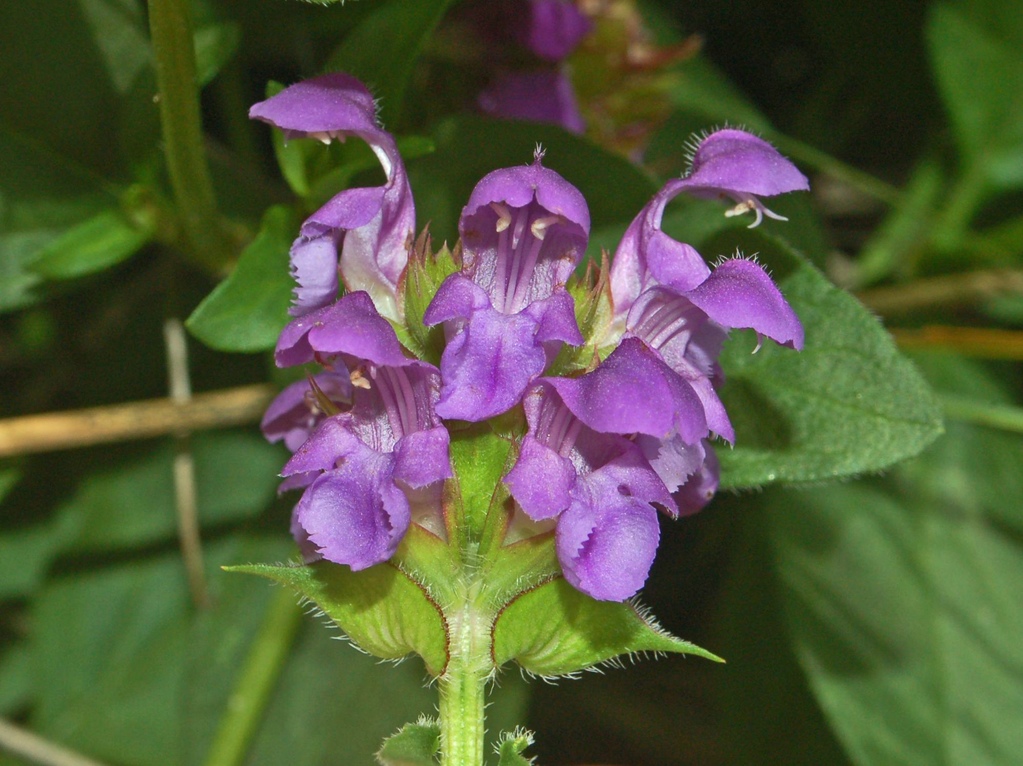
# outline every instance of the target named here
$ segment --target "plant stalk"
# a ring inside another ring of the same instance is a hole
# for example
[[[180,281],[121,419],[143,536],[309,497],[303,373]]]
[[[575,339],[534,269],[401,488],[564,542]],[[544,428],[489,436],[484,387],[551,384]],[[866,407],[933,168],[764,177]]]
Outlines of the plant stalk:
[[[466,598],[465,606],[456,614],[448,617],[452,630],[451,653],[447,669],[438,682],[441,737],[441,766],[482,766],[484,759],[484,737],[485,733],[484,704],[486,683],[491,670],[486,631],[481,629],[487,622],[481,619],[471,600]]]
[[[196,68],[192,25],[187,0],[148,0],[149,24],[155,60],[160,117],[166,161],[176,204],[192,256],[199,264],[217,274],[221,271],[231,255],[228,240],[219,218],[204,143],[200,113],[199,90]]]

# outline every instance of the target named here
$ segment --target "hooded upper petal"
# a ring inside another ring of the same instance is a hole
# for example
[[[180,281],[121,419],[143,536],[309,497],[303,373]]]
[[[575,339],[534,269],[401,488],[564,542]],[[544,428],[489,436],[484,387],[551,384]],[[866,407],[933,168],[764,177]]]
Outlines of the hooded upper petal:
[[[700,141],[693,156],[690,173],[683,179],[683,187],[687,192],[699,196],[717,196],[724,194],[736,198],[742,198],[748,195],[771,196],[789,192],[809,189],[809,180],[768,142],[745,131],[728,128],[713,132]]]
[[[425,325],[444,323],[448,342],[441,359],[443,383],[438,412],[444,417],[479,421],[501,413],[514,406],[556,353],[561,342],[581,344],[583,340],[575,319],[574,305],[564,286],[585,250],[589,229],[589,214],[583,196],[556,172],[543,167],[538,158],[532,165],[494,171],[482,179],[473,192],[459,222],[463,247],[463,270],[446,278],[424,315]]]
[[[301,235],[292,248],[292,272],[298,282],[291,314],[300,316],[327,305],[337,297],[339,272],[349,291],[363,290],[371,295],[382,315],[400,321],[401,312],[396,287],[407,262],[407,246],[415,227],[414,204],[404,167],[393,137],[377,124],[375,103],[369,91],[356,79],[344,73],[332,73],[298,83],[251,108],[249,115],[282,129],[287,137],[312,137],[326,142],[355,135],[367,142],[382,164],[388,180],[382,187],[343,190],[313,214],[303,225]]]

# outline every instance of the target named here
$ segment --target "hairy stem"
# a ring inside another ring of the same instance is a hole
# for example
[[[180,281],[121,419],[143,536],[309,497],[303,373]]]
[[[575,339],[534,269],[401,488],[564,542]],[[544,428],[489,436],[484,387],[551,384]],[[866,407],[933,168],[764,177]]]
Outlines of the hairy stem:
[[[450,657],[447,669],[438,682],[440,699],[439,708],[441,732],[441,766],[483,766],[485,736],[484,703],[486,682],[491,669],[490,664],[487,620],[482,619],[470,596],[462,608],[448,617],[451,632]]]
[[[222,270],[230,254],[229,245],[218,215],[211,177],[205,152],[199,105],[199,88],[196,70],[192,25],[187,0],[149,0],[149,19],[159,94],[159,106],[165,155],[175,199],[193,258],[203,266],[215,272]]]

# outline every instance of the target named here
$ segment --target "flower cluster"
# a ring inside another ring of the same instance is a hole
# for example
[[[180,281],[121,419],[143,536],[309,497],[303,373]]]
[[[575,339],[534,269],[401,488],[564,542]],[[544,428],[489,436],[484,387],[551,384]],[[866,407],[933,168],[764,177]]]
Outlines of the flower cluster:
[[[535,156],[533,164],[493,171],[477,184],[460,216],[461,255],[421,313],[421,328],[440,328],[445,343],[436,365],[415,356],[398,338],[407,336],[404,291],[415,224],[411,190],[393,138],[377,125],[372,97],[358,81],[340,73],[302,82],[253,107],[251,114],[295,136],[365,140],[379,157],[388,178],[382,187],[344,190],[307,220],[292,248],[296,318],[282,331],[275,358],[281,367],[315,362],[319,372],[281,392],[262,423],[268,438],[283,441],[295,453],[283,469],[284,487],[304,489],[293,515],[293,531],[308,561],[321,557],[358,570],[390,559],[412,523],[443,535],[443,484],[453,476],[449,452],[453,429],[463,421],[479,423],[500,416],[502,433],[516,432],[517,460],[503,479],[515,507],[537,531],[553,535],[564,576],[578,589],[598,599],[622,601],[644,584],[659,541],[658,511],[674,516],[698,511],[716,491],[719,470],[710,440],[734,441],[734,431],[717,392],[723,379],[717,358],[729,328],[748,328],[783,345],[801,349],[804,335],[799,320],[764,270],[753,261],[732,257],[711,270],[695,249],[660,230],[665,205],[679,193],[734,199],[730,212],[774,216],[759,198],[807,188],[806,178],[766,142],[739,129],[718,130],[698,142],[688,176],[669,182],[636,217],[585,301],[573,280],[587,245],[591,220],[583,194]]]

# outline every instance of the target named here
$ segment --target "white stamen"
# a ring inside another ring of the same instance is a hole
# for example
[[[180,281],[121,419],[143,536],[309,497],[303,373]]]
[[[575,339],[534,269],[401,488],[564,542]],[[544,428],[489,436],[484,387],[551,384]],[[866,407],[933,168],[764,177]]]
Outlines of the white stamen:
[[[357,368],[350,373],[350,380],[353,387],[369,390],[371,389],[371,384],[369,379],[365,377],[365,373],[363,369]]]
[[[503,204],[496,202],[491,202],[490,206],[498,216],[496,224],[496,232],[500,233],[508,229],[512,221],[512,216],[510,210]]]
[[[732,208],[725,212],[725,217],[731,217],[744,214],[752,211],[755,215],[755,220],[746,228],[755,228],[762,222],[764,215],[775,220],[788,221],[786,217],[777,214],[767,208],[757,198],[751,197],[740,202]]]
[[[563,222],[563,218],[558,215],[544,217],[535,219],[530,226],[531,232],[536,239],[543,241],[545,237],[546,231],[552,224]]]
[[[324,145],[329,145],[332,139],[330,132],[326,131],[319,132],[311,132],[307,134],[309,138],[321,141]]]

